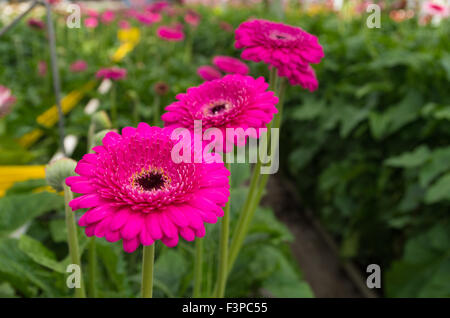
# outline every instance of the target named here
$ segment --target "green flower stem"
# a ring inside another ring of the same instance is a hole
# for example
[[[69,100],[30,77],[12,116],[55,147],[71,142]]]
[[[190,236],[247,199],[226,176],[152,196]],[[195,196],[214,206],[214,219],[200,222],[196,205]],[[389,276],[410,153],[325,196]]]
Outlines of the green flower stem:
[[[155,243],[151,244],[153,245],[148,245],[143,247],[143,252],[142,275],[142,285],[141,283],[142,288],[141,290],[142,298],[152,298],[153,288],[153,273],[154,261],[155,247]]]
[[[229,199],[224,209],[224,215],[221,221],[221,233],[219,245],[219,261],[218,270],[217,283],[215,291],[215,297],[219,298],[223,298],[225,294],[226,284],[228,273],[229,234],[230,220],[230,199]],[[231,172],[231,163],[225,163],[227,169]],[[231,174],[230,176],[230,184],[231,182]]]
[[[158,125],[160,118],[160,96],[157,94],[155,94],[154,101],[154,117],[153,122],[154,126],[158,126]]]
[[[263,193],[268,180],[268,174],[260,175],[261,163],[258,155],[258,159],[253,171],[252,177],[249,190],[243,209],[240,214],[233,238],[230,247],[230,253],[228,263],[228,271],[230,272],[236,260],[248,231],[252,219]],[[266,136],[267,140],[267,144],[271,142],[271,129],[273,124],[273,128],[280,128],[283,105],[284,92],[286,84],[285,79],[279,79],[273,72],[272,68],[271,73],[271,88],[277,88],[279,99],[278,108],[278,112],[272,124],[268,125],[268,131]],[[274,146],[278,147],[278,143]]]
[[[90,298],[95,298],[97,297],[96,286],[96,262],[97,264],[96,255],[96,245],[95,236],[94,236],[90,238],[88,250],[88,275],[89,279],[88,284],[88,294]]]
[[[68,239],[69,253],[72,264],[76,264],[81,268],[80,254],[79,249],[77,233],[74,214],[68,204],[73,199],[73,195],[71,191],[67,185],[63,183],[64,194],[65,206],[65,214]],[[80,288],[75,288],[75,298],[85,298],[86,296],[84,286],[84,282],[81,274],[80,281],[81,279]]]
[[[195,248],[195,254],[194,275],[194,284],[193,297],[196,298],[200,298],[202,294],[202,286],[203,264],[203,239],[199,238],[196,239]]]
[[[110,98],[111,96],[111,116],[112,126],[117,128],[117,114],[116,95],[116,84],[114,81],[111,88]]]

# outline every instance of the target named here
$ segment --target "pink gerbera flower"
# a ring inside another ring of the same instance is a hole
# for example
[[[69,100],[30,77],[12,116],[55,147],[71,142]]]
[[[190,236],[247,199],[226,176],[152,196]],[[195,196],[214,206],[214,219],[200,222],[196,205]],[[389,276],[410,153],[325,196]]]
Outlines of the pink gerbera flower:
[[[232,57],[224,56],[217,56],[213,58],[213,64],[219,68],[221,70],[226,73],[237,74],[246,75],[249,73],[249,69],[247,65],[238,59]]]
[[[185,14],[184,19],[186,23],[194,27],[198,26],[200,22],[200,15],[194,11],[192,10],[187,10],[189,11]]]
[[[160,14],[159,13],[145,12],[144,13],[136,12],[134,15],[135,19],[139,21],[141,24],[148,25],[159,22],[162,18]]]
[[[86,70],[87,68],[87,62],[83,60],[78,60],[76,61],[70,65],[70,70],[73,72],[82,72]]]
[[[12,94],[10,89],[4,86],[0,85],[0,118],[2,118],[9,114],[11,111],[12,107],[16,101],[16,99]]]
[[[98,25],[98,19],[95,17],[88,17],[84,19],[84,25],[88,28],[96,28]]]
[[[28,19],[27,23],[29,27],[41,30],[42,29],[44,29],[45,25],[45,23],[41,20],[33,18],[29,18],[31,19]]]
[[[119,28],[122,29],[129,29],[131,27],[130,23],[126,20],[120,20],[118,23]]]
[[[38,75],[41,77],[45,77],[47,73],[47,65],[46,61],[39,61],[38,64],[37,69],[38,67]]]
[[[319,63],[324,56],[323,50],[316,36],[308,33],[300,28],[280,23],[263,20],[253,20],[242,23],[235,32],[235,47],[244,49],[241,55],[242,59],[258,62],[263,62],[278,69],[278,75],[287,77],[292,85],[302,85],[304,74],[309,74],[311,77],[314,73],[308,70],[309,63]],[[310,83],[318,80],[311,78]],[[307,89],[313,90],[318,87],[311,87]]]
[[[268,85],[262,76],[256,79],[249,76],[235,75],[227,75],[221,79],[205,82],[198,87],[188,88],[187,93],[176,95],[177,101],[166,107],[167,112],[161,117],[167,127],[173,128],[184,127],[194,131],[194,120],[202,120],[202,131],[212,128],[221,129],[223,137],[222,144],[226,152],[230,151],[236,143],[239,147],[245,145],[248,138],[228,140],[226,136],[226,128],[241,128],[245,130],[254,127],[255,133],[249,132],[254,139],[259,137],[259,128],[264,128],[272,119],[277,110],[275,106],[279,101],[272,91],[267,91]]]
[[[107,24],[111,23],[115,19],[115,15],[114,11],[110,10],[107,10],[102,13],[101,18],[102,23]]]
[[[103,146],[93,147],[95,153],[87,154],[78,162],[75,172],[80,175],[67,178],[66,182],[72,191],[84,194],[69,203],[73,210],[89,209],[80,219],[78,224],[84,228],[87,236],[105,237],[107,241],[114,242],[123,239],[123,247],[126,252],[133,252],[141,245],[150,245],[159,240],[169,247],[177,246],[180,236],[189,241],[205,235],[204,222],[215,223],[223,214],[221,207],[225,206],[229,196],[229,172],[222,163],[175,163],[171,157],[172,149],[177,141],[171,139],[170,130],[157,127],[151,127],[145,123],[140,123],[137,128],[127,127],[122,130],[122,135],[110,131],[103,139]]]
[[[425,1],[423,4],[422,9],[424,13],[433,16],[437,16],[443,18],[449,16],[450,12],[449,7],[445,5],[439,4],[432,1]]]
[[[181,41],[183,40],[185,36],[183,32],[180,28],[180,27],[175,26],[175,27],[164,26],[160,26],[157,30],[157,35],[162,39],[169,41]]]
[[[120,80],[126,77],[127,73],[126,69],[116,67],[113,67],[109,68],[105,68],[101,69],[96,73],[96,77],[98,78],[102,78],[116,80],[114,81]]]
[[[205,65],[204,66],[200,66],[197,70],[197,74],[203,79],[206,81],[209,81],[221,78],[222,76],[222,74],[215,68],[211,66]]]

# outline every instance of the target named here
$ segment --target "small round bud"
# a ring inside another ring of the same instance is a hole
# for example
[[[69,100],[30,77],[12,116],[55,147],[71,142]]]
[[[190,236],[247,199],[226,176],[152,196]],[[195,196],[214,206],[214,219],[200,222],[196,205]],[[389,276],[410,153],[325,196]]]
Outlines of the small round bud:
[[[112,126],[112,124],[106,112],[102,110],[103,111],[99,111],[93,114],[91,118],[91,122],[95,125],[96,128],[100,130],[105,129],[110,129]]]
[[[169,85],[167,83],[163,82],[157,82],[154,86],[154,90],[157,95],[163,96],[167,94],[169,90]]]
[[[49,186],[50,186],[55,190],[59,192],[63,190],[63,184],[67,177],[76,175],[74,171],[77,164],[77,162],[71,159],[67,158],[63,158],[52,161],[45,168],[46,176],[46,180]]]

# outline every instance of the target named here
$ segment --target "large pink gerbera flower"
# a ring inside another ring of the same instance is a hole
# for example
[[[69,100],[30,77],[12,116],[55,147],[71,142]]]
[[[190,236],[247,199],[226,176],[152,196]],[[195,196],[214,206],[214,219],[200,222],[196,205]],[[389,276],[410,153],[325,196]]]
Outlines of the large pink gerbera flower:
[[[127,73],[126,69],[121,68],[117,67],[111,67],[109,68],[103,68],[99,70],[96,74],[97,79],[98,78],[102,78],[116,80],[114,81],[120,80],[126,77]]]
[[[165,122],[165,126],[173,128],[184,127],[194,131],[194,120],[202,120],[202,131],[212,128],[221,129],[223,137],[222,144],[226,152],[231,151],[234,145],[243,146],[248,138],[240,139],[235,138],[227,140],[226,128],[241,128],[245,130],[253,127],[257,132],[250,137],[259,138],[259,128],[264,128],[272,119],[277,110],[275,106],[279,101],[272,91],[267,91],[268,86],[263,77],[256,79],[249,76],[235,75],[227,75],[220,79],[206,82],[197,87],[189,88],[186,93],[177,95],[177,101],[166,107],[167,113],[163,114],[161,118]]]
[[[197,72],[197,73],[200,77],[206,81],[209,81],[221,78],[222,76],[222,74],[215,68],[211,66],[207,65],[205,65],[198,67]]]
[[[125,252],[133,252],[140,245],[151,245],[155,240],[160,240],[169,247],[177,245],[180,236],[189,241],[205,236],[204,222],[215,223],[223,214],[221,207],[225,206],[229,196],[229,172],[222,163],[175,163],[171,156],[172,149],[177,141],[171,139],[171,129],[152,127],[144,123],[140,123],[137,128],[127,127],[122,130],[122,135],[111,131],[103,138],[103,146],[93,147],[95,153],[87,154],[78,163],[75,171],[79,176],[70,177],[65,180],[71,191],[84,194],[69,203],[73,210],[90,209],[80,218],[78,225],[85,227],[86,236],[105,237],[107,241],[114,242],[122,239]]]
[[[263,62],[278,69],[278,75],[287,77],[292,85],[301,85],[306,80],[299,75],[308,74],[313,77],[313,72],[308,71],[308,67],[309,63],[319,63],[324,56],[323,50],[316,36],[308,33],[300,28],[280,23],[263,20],[253,20],[242,23],[235,32],[235,47],[245,49],[240,56],[246,60],[251,60],[255,62]],[[317,82],[315,76],[307,82]],[[311,86],[307,89],[313,90],[318,87]]]
[[[183,40],[185,36],[182,30],[178,27],[160,26],[157,30],[157,35],[162,39],[169,41],[181,41]]]
[[[249,69],[247,65],[238,59],[232,57],[226,56],[217,56],[213,58],[213,64],[219,68],[221,70],[226,73],[237,74],[246,75],[249,73]]]

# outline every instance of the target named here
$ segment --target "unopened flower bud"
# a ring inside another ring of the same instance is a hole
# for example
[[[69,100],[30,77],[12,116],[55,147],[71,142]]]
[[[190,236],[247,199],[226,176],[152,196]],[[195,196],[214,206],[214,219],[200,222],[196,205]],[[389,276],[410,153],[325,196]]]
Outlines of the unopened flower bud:
[[[45,169],[46,175],[46,181],[52,188],[58,192],[63,190],[63,183],[67,177],[76,175],[74,170],[77,164],[76,161],[69,158],[62,158],[53,161],[48,164]]]
[[[157,82],[154,86],[154,90],[157,95],[163,96],[167,94],[169,90],[169,85],[167,83],[163,82]]]
[[[95,125],[95,128],[101,130],[106,129],[110,129],[112,126],[112,124],[106,112],[102,110],[103,111],[99,111],[93,114],[91,118],[92,123]]]

